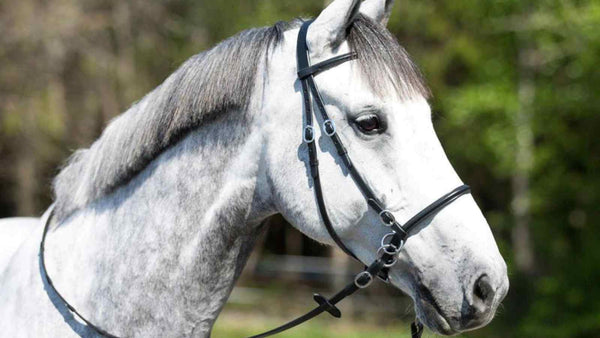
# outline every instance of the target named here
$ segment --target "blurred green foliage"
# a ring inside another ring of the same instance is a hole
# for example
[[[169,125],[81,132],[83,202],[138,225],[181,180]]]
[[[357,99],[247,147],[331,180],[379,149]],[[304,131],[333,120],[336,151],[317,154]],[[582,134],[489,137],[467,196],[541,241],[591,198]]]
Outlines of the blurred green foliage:
[[[600,120],[598,113],[600,76],[596,66],[600,55],[600,2],[589,0],[488,1],[404,0],[397,4],[388,27],[419,63],[434,93],[432,104],[436,126],[449,157],[464,180],[473,186],[474,192],[492,227],[511,274],[511,289],[504,308],[490,327],[471,334],[477,336],[600,337],[600,247],[598,243],[600,191]],[[24,0],[0,2],[0,201],[0,216],[40,213],[50,202],[50,181],[72,149],[89,145],[111,119],[156,86],[186,58],[243,29],[270,24],[298,16],[315,16],[323,6],[323,0],[294,1],[290,0],[187,0],[173,1],[57,0],[45,1]],[[515,252],[524,249],[532,251],[534,264],[525,270],[515,262]],[[522,248],[515,231],[516,217],[525,217],[529,237]],[[523,214],[516,211],[523,196],[528,200]]]

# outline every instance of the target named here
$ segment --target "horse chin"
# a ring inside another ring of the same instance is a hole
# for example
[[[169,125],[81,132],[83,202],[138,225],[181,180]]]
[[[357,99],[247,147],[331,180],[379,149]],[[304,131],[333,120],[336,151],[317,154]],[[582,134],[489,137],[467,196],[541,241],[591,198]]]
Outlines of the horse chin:
[[[415,305],[415,312],[419,321],[422,323],[435,333],[441,335],[449,336],[456,335],[462,332],[452,327],[450,322],[443,313],[437,304],[430,291],[423,286],[419,286],[407,284],[400,282],[402,279],[397,276],[390,275],[390,283],[412,297]],[[415,293],[409,291],[414,289],[419,290]]]
[[[444,312],[429,290],[423,286],[419,286],[415,301],[415,310],[418,320],[434,332],[441,335],[451,336],[459,334],[467,331],[471,331],[486,326],[492,320],[493,314],[485,318],[476,325],[465,326],[461,326],[461,319],[450,315]]]
[[[461,332],[451,327],[449,322],[443,314],[435,305],[424,299],[420,298],[417,300],[415,300],[415,311],[420,322],[422,323],[435,333],[442,335],[450,336],[455,335]]]

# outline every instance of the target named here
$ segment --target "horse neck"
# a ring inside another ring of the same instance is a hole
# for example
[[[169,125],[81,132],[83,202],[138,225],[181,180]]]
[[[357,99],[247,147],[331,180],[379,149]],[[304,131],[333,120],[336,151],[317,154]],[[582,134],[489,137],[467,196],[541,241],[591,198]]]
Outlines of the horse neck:
[[[266,192],[261,157],[263,135],[248,114],[228,113],[190,135],[164,153],[129,183],[72,216],[49,234],[46,247],[49,273],[67,300],[94,323],[125,336],[154,335],[158,332],[167,332],[175,336],[208,333],[245,263],[260,229],[259,223],[273,212]]]

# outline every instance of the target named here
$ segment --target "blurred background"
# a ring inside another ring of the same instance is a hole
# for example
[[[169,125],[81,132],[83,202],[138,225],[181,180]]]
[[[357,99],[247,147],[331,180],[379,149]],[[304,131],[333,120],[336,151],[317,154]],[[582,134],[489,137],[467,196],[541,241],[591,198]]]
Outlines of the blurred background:
[[[472,186],[473,194],[486,215],[509,269],[511,289],[493,324],[464,337],[600,337],[600,224],[600,122],[599,111],[600,1],[549,1],[399,0],[396,5],[388,27],[423,70],[434,94],[431,102],[436,128],[452,163],[464,181]],[[67,157],[77,148],[89,146],[99,135],[107,123],[156,86],[189,57],[242,30],[300,16],[315,17],[328,0],[173,0],[169,1],[67,0],[2,0],[0,4],[0,217],[41,214],[51,202],[50,183]],[[215,328],[214,337],[235,337],[259,332],[299,315],[312,306],[312,290],[329,294],[347,281],[352,272],[361,269],[336,249],[324,247],[306,238],[280,218],[272,220],[269,232],[262,238]],[[411,300],[396,290],[379,285],[343,302],[343,319],[323,318],[291,332],[283,337],[399,337],[408,335],[408,324],[414,317]]]

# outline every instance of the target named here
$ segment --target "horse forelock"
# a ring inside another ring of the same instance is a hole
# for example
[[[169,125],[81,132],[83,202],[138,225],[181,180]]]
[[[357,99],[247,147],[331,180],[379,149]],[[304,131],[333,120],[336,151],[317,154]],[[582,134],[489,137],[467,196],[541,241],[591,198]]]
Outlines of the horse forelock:
[[[408,100],[417,97],[429,98],[431,94],[419,69],[406,51],[389,31],[379,24],[360,13],[349,27],[347,39],[351,50],[357,52],[360,71],[367,81],[372,90],[383,98],[392,93],[404,100]]]

